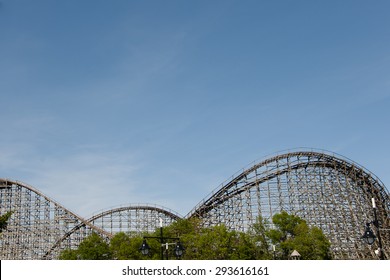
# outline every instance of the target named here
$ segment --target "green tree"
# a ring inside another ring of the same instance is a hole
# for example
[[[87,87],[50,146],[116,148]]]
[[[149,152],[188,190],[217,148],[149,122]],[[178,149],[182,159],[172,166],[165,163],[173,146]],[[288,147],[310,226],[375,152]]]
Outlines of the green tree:
[[[109,249],[109,244],[100,236],[94,232],[89,236],[82,241],[77,249],[73,250],[69,249],[62,251],[59,258],[65,260],[73,260],[77,259],[88,260],[98,260],[111,259],[111,253]]]
[[[12,211],[9,211],[7,212],[3,215],[0,216],[0,233],[7,228],[8,223],[9,219],[13,213]]]
[[[110,241],[109,247],[110,253],[113,259],[122,260],[133,259],[131,260],[144,259],[146,257],[142,255],[139,250],[140,245],[142,242],[142,238],[139,234],[132,237],[130,235],[123,232],[119,232],[113,236],[113,237]]]
[[[257,246],[255,241],[251,235],[247,233],[234,231],[230,230],[223,224],[214,227],[202,228],[200,219],[184,219],[174,223],[165,230],[163,231],[172,236],[179,237],[186,250],[183,259],[202,259],[206,260],[211,259],[215,259],[219,260],[224,259],[254,259],[258,258],[259,253],[257,250]]]
[[[288,213],[284,211],[274,215],[272,219],[275,228],[266,230],[265,234],[278,249],[278,257],[282,259],[288,259],[293,250],[297,250],[300,254],[302,259],[312,260],[327,259],[331,259],[330,248],[330,242],[319,228],[315,227],[309,227],[305,220],[297,216],[288,214]]]
[[[62,260],[76,260],[81,259],[79,255],[77,250],[68,249],[64,249],[60,254],[59,259]]]
[[[305,221],[299,217],[282,212],[273,216],[272,220],[273,228],[270,227],[270,222],[259,217],[247,232],[241,232],[230,230],[223,224],[217,226],[204,228],[199,219],[181,219],[164,228],[163,237],[179,237],[182,244],[185,248],[185,253],[182,258],[189,260],[231,260],[240,259],[244,260],[259,259],[273,259],[273,251],[269,249],[271,244],[276,245],[278,259],[287,259],[293,250],[297,250],[301,255],[303,259],[330,259],[330,243],[320,229],[315,227],[309,227]],[[160,228],[157,228],[154,233],[136,234],[116,233],[109,243],[95,233],[83,240],[76,250],[65,249],[60,255],[60,259],[117,259],[121,260],[130,259],[161,259]],[[149,256],[142,255],[139,250],[144,236],[155,237],[146,240],[151,248]],[[169,257],[174,259],[173,246],[169,246]]]
[[[201,259],[218,260],[232,259],[234,254],[236,250],[236,233],[232,231],[228,231],[225,225],[220,225],[204,229],[199,239],[198,244],[198,249],[201,254],[200,255]]]
[[[266,236],[267,226],[265,225],[269,224],[269,221],[264,219],[260,216],[257,219],[256,223],[252,224],[248,232],[250,236],[256,247],[255,250],[255,259],[271,259],[272,257],[269,250],[271,245],[270,239]]]
[[[126,234],[122,232],[118,232],[120,233],[115,234],[111,240],[110,241],[109,247],[111,254],[114,260],[115,259],[122,260],[129,259],[132,253],[131,248],[131,241],[130,237]]]

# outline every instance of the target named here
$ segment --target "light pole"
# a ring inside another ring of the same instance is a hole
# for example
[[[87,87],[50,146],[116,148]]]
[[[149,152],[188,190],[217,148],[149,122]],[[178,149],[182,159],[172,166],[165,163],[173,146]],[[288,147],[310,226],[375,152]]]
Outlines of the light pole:
[[[273,260],[276,260],[276,246],[274,245],[272,245],[273,256]]]
[[[384,260],[384,255],[383,251],[382,242],[380,234],[380,229],[379,222],[377,218],[376,205],[375,200],[376,199],[372,198],[372,204],[374,215],[374,220],[370,222],[366,223],[366,225],[364,233],[362,237],[365,242],[370,245],[374,243],[376,238],[378,238],[378,243],[379,247],[377,251],[377,252],[379,259]],[[377,236],[375,236],[374,232],[370,229],[370,224],[372,224],[376,227],[377,231]]]
[[[139,249],[143,255],[148,255],[150,251],[150,246],[147,244],[146,239],[159,239],[161,247],[161,258],[163,261],[164,257],[164,247],[165,249],[165,254],[167,261],[168,259],[168,253],[169,245],[174,245],[174,253],[177,258],[180,259],[183,254],[185,250],[180,241],[180,238],[164,237],[163,234],[162,220],[160,217],[160,236],[158,237],[143,236],[144,239],[142,244],[140,248]],[[173,243],[171,243],[167,242],[170,241],[177,241]]]

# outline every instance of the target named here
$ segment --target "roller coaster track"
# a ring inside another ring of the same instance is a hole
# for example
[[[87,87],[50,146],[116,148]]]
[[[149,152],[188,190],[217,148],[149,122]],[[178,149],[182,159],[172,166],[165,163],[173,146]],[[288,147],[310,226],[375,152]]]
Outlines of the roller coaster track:
[[[64,207],[60,204],[42,193],[38,190],[22,182],[5,179],[0,179],[0,193],[1,213],[9,211],[13,212],[6,231],[2,233],[0,241],[1,247],[1,259],[40,259],[52,243],[66,235],[70,228],[75,227],[83,227],[84,231],[73,237],[80,240],[86,237],[88,231],[94,231],[101,235],[111,238],[111,234],[98,227]]]
[[[159,225],[160,219],[163,221],[163,225],[168,225],[177,220],[183,218],[172,210],[165,208],[161,206],[145,204],[146,205],[131,205],[118,207],[101,212],[91,217],[84,223],[79,224],[70,230],[62,237],[47,251],[43,257],[45,259],[53,257],[55,251],[58,255],[58,250],[64,242],[66,240],[87,224],[91,224],[103,230],[108,238],[118,232],[136,233],[151,232],[155,230]]]
[[[381,214],[380,223],[384,228],[390,228],[390,199],[382,182],[372,174],[356,163],[338,156],[312,151],[300,151],[278,155],[264,160],[246,169],[218,188],[202,201],[188,214],[186,218],[197,217],[204,221],[205,226],[224,224],[232,230],[247,231],[259,216],[270,220],[274,214],[284,210],[302,217],[312,225],[321,228],[327,235],[331,241],[335,258],[350,259],[375,258],[372,252],[361,241],[361,228],[364,223],[372,220],[371,200],[373,196],[379,204],[378,210]],[[390,234],[384,232],[387,249],[390,245]],[[389,256],[388,248],[385,254]]]
[[[337,259],[377,259],[372,249],[363,243],[360,237],[365,223],[372,220],[371,198],[376,198],[379,222],[382,228],[390,228],[390,200],[384,184],[377,177],[360,165],[339,155],[322,151],[292,151],[266,158],[249,166],[221,185],[192,209],[184,218],[198,217],[205,227],[224,224],[231,230],[247,231],[256,220],[260,216],[270,221],[274,214],[284,210],[302,217],[311,225],[321,228],[331,241],[333,256]],[[108,240],[117,232],[138,233],[155,231],[161,218],[166,226],[183,217],[179,214],[164,207],[146,204],[142,205],[127,205],[99,212],[86,220],[34,188],[22,182],[6,179],[0,179],[0,214],[13,210],[8,227],[2,234],[0,240],[0,259],[56,259],[61,251],[66,248],[76,248],[84,238],[95,232]],[[386,258],[390,259],[390,231],[383,231],[383,245]]]

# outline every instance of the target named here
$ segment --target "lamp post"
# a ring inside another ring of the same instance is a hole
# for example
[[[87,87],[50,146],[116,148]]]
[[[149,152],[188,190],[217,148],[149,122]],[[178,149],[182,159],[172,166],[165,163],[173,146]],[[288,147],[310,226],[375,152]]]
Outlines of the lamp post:
[[[384,256],[382,246],[382,239],[381,241],[379,222],[377,218],[376,205],[375,200],[376,199],[372,198],[372,204],[374,215],[374,220],[368,223],[366,223],[366,225],[364,233],[362,237],[365,242],[370,245],[374,243],[376,238],[378,238],[378,243],[379,247],[377,251],[377,253],[379,257],[379,259],[384,260]],[[377,237],[374,233],[370,228],[370,224],[372,224],[376,227],[377,231]]]
[[[146,239],[157,239],[160,241],[161,249],[161,258],[163,261],[164,257],[164,250],[165,252],[165,256],[168,261],[168,250],[170,245],[174,245],[174,252],[175,256],[179,259],[183,254],[185,250],[180,241],[180,238],[164,237],[163,234],[162,220],[160,217],[160,236],[158,237],[143,236],[144,239],[142,244],[140,248],[139,249],[143,255],[148,255],[151,249],[149,245],[147,244]],[[167,241],[176,241],[170,243]]]
[[[374,233],[372,231],[370,227],[370,223],[366,223],[366,225],[364,233],[362,237],[365,242],[369,245],[372,245],[375,241],[376,237]]]
[[[272,245],[273,256],[273,260],[276,260],[276,246],[274,245]]]

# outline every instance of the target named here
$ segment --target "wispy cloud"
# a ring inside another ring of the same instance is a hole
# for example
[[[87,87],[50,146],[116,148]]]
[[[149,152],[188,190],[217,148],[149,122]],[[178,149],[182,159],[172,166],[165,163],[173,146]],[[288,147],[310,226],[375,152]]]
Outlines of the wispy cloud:
[[[138,168],[130,159],[126,159],[121,155],[110,153],[105,153],[95,154],[87,152],[54,159],[50,159],[41,164],[39,172],[35,172],[35,176],[32,180],[37,182],[43,190],[56,196],[56,199],[63,202],[66,206],[76,210],[85,215],[95,211],[122,203],[129,202],[134,202],[136,193],[135,189],[136,185],[132,178],[133,172]]]
[[[96,144],[73,146],[69,148],[59,147],[55,151],[55,137],[50,137],[50,131],[56,123],[46,119],[34,118],[27,119],[22,117],[9,120],[0,140],[0,176],[22,181],[35,187],[64,206],[82,215],[88,215],[92,212],[118,204],[137,202],[135,187],[137,183],[133,173],[141,165],[129,151],[116,151],[102,145]],[[45,145],[51,147],[45,149]]]
[[[102,152],[98,154],[87,152],[81,152],[77,154],[54,157],[39,158],[38,156],[34,157],[32,152],[24,153],[19,150],[20,146],[12,146],[8,145],[6,154],[5,152],[1,158],[0,163],[1,170],[6,171],[0,177],[8,174],[15,178],[11,179],[21,180],[33,186],[71,210],[72,210],[83,216],[87,216],[92,213],[101,209],[127,203],[137,203],[136,190],[137,183],[133,177],[138,165],[124,155],[106,152]],[[34,158],[27,158],[29,153]]]

